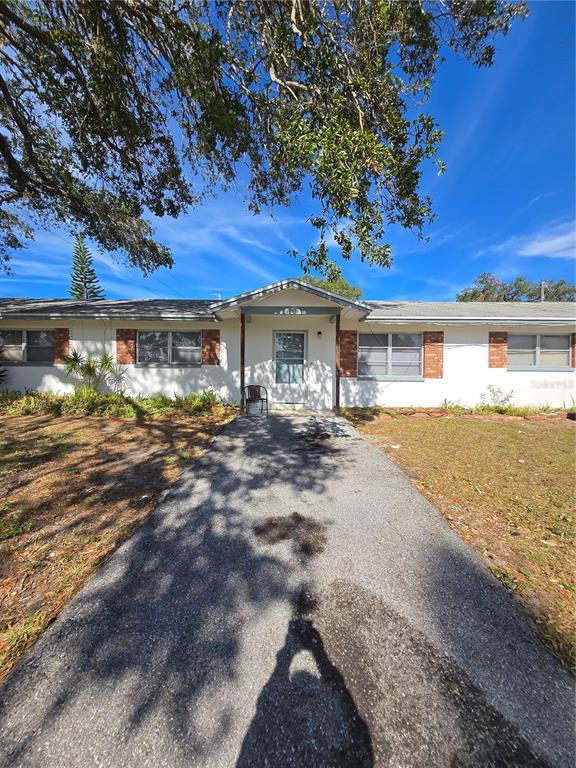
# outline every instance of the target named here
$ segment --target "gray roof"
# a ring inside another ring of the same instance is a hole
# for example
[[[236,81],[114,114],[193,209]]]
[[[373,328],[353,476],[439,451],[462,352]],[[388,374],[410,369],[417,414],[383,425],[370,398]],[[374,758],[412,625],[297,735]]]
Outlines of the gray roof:
[[[6,298],[0,299],[0,319],[53,319],[64,318],[113,319],[188,320],[216,321],[218,310],[240,305],[251,298],[262,297],[272,292],[290,287],[303,287],[299,281],[289,280],[224,301],[167,299],[119,300],[102,300],[82,301],[70,299],[40,299]],[[396,323],[417,322],[446,322],[454,324],[481,323],[491,322],[496,324],[517,323],[569,324],[576,322],[576,302],[429,302],[377,301],[355,302],[336,296],[339,304],[361,310],[367,321]],[[323,298],[332,298],[332,294],[306,285],[308,291]]]
[[[211,310],[214,300],[177,300],[167,299],[117,300],[99,300],[85,301],[70,299],[36,299],[6,298],[0,300],[0,318],[64,318],[109,319],[215,319]]]
[[[572,302],[434,302],[370,301],[371,312],[366,320],[391,321],[402,321],[411,320],[426,321],[473,322],[540,322],[561,321],[568,323],[576,321],[576,303]]]

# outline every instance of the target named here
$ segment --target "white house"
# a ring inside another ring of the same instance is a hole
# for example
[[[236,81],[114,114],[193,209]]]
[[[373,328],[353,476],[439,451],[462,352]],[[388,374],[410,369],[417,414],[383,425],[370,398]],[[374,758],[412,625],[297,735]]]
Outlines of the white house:
[[[72,391],[72,383],[65,373],[62,360],[72,347],[87,355],[111,354],[125,370],[124,379],[128,393],[181,395],[211,387],[226,400],[240,402],[243,385],[260,384],[267,387],[271,406],[302,406],[313,409],[353,406],[438,406],[443,400],[474,406],[490,385],[513,392],[513,404],[569,406],[576,395],[576,305],[572,303],[484,303],[353,301],[291,278],[217,303],[204,300],[118,300],[84,301],[64,299],[0,299],[0,334],[5,344],[1,363],[9,372],[3,386],[17,390]]]

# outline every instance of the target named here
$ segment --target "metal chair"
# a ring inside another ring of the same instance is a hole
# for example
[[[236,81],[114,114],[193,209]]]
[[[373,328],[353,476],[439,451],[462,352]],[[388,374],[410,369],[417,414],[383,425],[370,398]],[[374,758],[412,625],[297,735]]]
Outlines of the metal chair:
[[[244,387],[244,395],[245,411],[248,416],[249,412],[250,406],[253,403],[260,403],[260,413],[263,415],[265,407],[267,417],[268,415],[268,394],[267,390],[264,386],[251,384]]]

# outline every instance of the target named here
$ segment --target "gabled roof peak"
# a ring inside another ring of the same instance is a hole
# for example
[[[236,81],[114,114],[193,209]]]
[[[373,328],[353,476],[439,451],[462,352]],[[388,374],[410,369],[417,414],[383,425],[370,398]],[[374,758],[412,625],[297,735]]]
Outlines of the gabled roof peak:
[[[341,306],[354,309],[364,315],[368,314],[371,309],[369,305],[312,285],[298,278],[288,278],[265,286],[261,288],[234,296],[228,299],[211,304],[212,311],[216,313],[227,309],[231,309],[272,294],[287,290],[302,290],[318,297],[332,302]]]

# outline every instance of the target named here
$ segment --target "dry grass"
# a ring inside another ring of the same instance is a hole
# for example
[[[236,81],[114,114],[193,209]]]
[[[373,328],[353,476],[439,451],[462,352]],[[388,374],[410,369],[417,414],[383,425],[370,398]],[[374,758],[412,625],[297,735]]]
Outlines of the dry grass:
[[[534,619],[542,637],[557,655],[574,670],[574,643],[576,624],[575,602],[574,501],[575,424],[565,419],[535,421],[502,417],[486,417],[480,421],[466,416],[429,417],[396,415],[376,409],[366,410],[349,410],[345,414],[372,442],[413,475],[415,483],[446,517],[451,525],[485,560],[492,573],[517,597]]]
[[[135,529],[154,508],[159,494],[201,453],[209,440],[235,414],[232,409],[217,406],[211,415],[178,420],[170,419],[141,422],[95,418],[38,416],[4,417],[0,426],[0,680],[4,677],[87,578]]]

